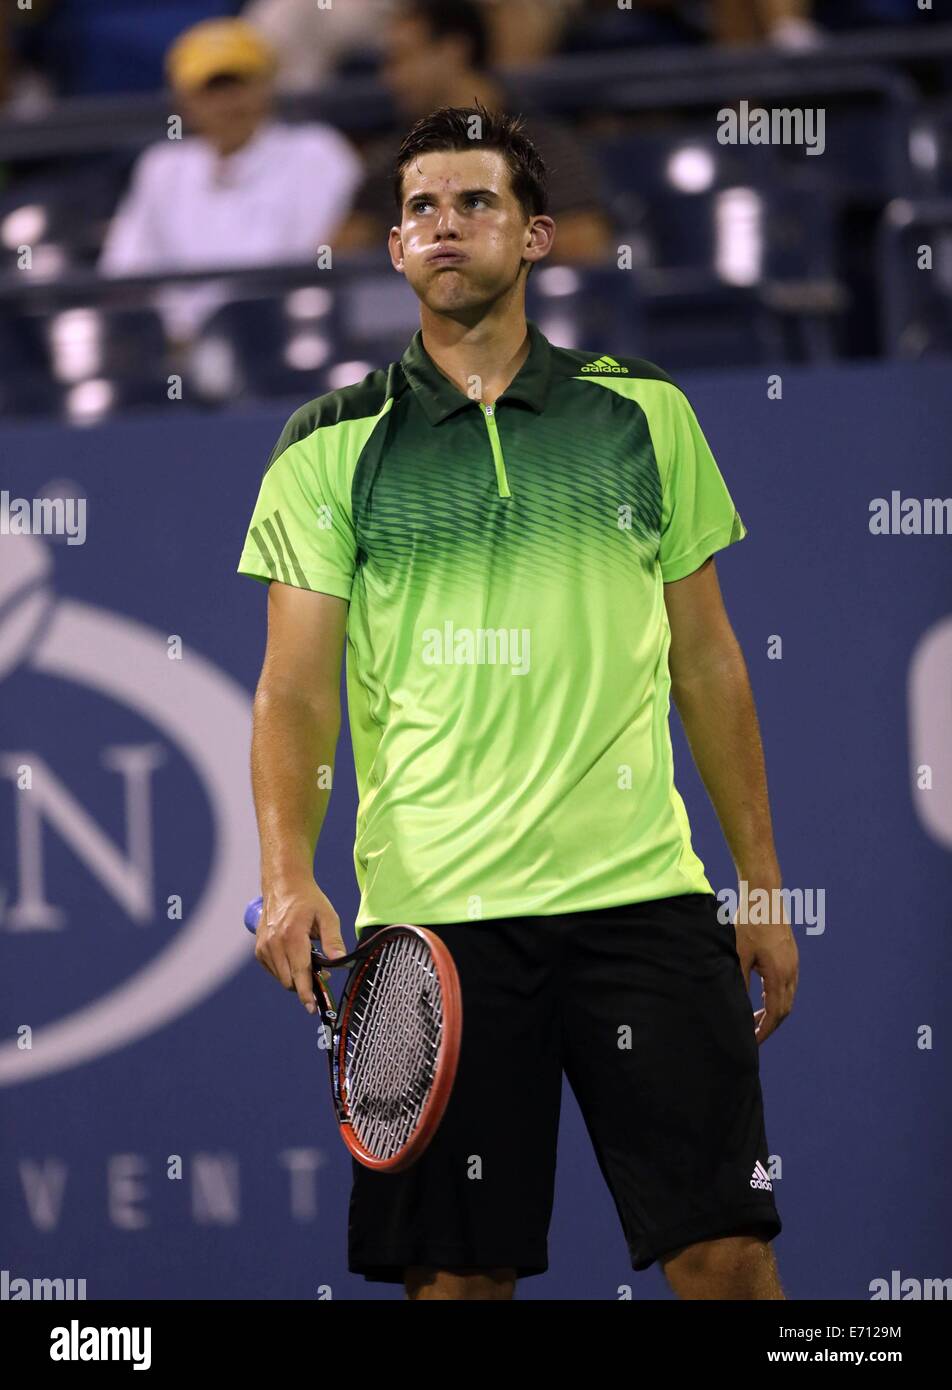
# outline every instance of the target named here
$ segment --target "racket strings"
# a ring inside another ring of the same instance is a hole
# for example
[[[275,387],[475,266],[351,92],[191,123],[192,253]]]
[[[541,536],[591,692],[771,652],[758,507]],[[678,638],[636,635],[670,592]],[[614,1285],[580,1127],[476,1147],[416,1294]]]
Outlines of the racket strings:
[[[391,939],[367,964],[348,1015],[344,1048],[343,1094],[354,1133],[366,1149],[382,1159],[391,1156],[404,1146],[418,1123],[435,1079],[443,1025],[442,994],[432,955],[425,941],[409,935]]]

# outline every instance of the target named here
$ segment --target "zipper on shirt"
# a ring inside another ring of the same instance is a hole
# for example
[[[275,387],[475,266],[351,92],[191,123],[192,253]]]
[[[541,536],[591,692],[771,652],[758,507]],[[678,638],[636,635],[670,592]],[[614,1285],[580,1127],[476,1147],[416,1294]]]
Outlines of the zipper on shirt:
[[[499,497],[507,497],[511,496],[495,415],[494,405],[481,405],[488,432],[492,450],[498,493]]]

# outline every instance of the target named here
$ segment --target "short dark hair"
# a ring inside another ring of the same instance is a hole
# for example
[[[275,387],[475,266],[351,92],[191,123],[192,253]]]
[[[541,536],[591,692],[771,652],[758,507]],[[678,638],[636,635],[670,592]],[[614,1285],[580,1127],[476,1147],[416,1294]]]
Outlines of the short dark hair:
[[[418,20],[425,25],[431,38],[437,40],[449,37],[462,37],[470,44],[469,61],[476,70],[484,71],[488,68],[490,56],[490,37],[482,6],[471,0],[402,0],[396,11],[396,18]]]
[[[547,171],[540,153],[524,131],[522,117],[490,111],[477,100],[473,107],[442,107],[419,119],[405,136],[397,153],[393,177],[393,191],[398,214],[402,219],[403,203],[403,178],[405,169],[410,162],[425,153],[468,150],[477,145],[503,153],[510,173],[512,191],[527,217],[548,213]],[[479,120],[480,137],[472,135],[474,118]]]

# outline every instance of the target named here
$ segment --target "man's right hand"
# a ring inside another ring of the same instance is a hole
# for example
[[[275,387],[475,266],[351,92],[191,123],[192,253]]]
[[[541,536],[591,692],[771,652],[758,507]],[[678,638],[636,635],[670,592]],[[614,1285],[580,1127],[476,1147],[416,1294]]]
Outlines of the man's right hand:
[[[312,983],[311,942],[319,940],[321,952],[331,959],[347,954],[341,935],[339,917],[329,900],[312,879],[298,885],[263,888],[263,907],[256,934],[255,957],[286,989],[293,990],[311,1015],[318,1011]]]

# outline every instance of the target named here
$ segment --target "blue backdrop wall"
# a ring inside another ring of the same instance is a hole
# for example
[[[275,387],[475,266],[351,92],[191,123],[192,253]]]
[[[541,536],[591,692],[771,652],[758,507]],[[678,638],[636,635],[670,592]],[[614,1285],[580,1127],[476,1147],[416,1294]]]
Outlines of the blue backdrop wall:
[[[80,431],[36,426],[2,431],[0,485],[16,498],[72,489],[88,501],[85,540],[0,536],[0,945],[1,1265],[13,1276],[86,1278],[88,1298],[401,1297],[401,1291],[347,1274],[345,1254],[349,1162],[332,1129],[313,1023],[255,963],[240,911],[259,886],[248,760],[250,703],[264,648],[266,589],[234,573],[264,461],[289,410],[215,419],[182,410]],[[946,363],[785,371],[778,401],[759,372],[687,377],[684,381],[750,533],[718,561],[722,587],[749,665],[762,725],[780,857],[787,886],[813,893],[811,919],[796,924],[802,977],[795,1011],[760,1051],[769,1143],[783,1230],[775,1249],[792,1298],[870,1298],[883,1280],[950,1276],[948,981],[952,972],[952,572],[948,535],[870,533],[870,501],[951,495],[952,376]],[[566,1092],[548,1273],[523,1284],[520,1298],[668,1298],[658,1268],[635,1276],[571,1093]],[[318,879],[349,925],[357,907],[351,853],[356,798],[345,726],[332,805],[318,851]],[[674,716],[675,751],[698,850],[716,890],[735,888],[729,858]]]

